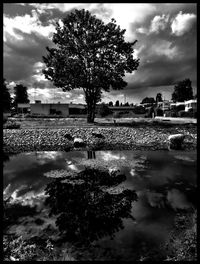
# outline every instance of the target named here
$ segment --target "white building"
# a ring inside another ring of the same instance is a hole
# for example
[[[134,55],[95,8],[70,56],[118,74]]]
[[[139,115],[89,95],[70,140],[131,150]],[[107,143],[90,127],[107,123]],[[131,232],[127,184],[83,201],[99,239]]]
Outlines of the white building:
[[[168,100],[164,100],[161,102],[157,102],[158,107],[160,107],[163,111],[170,110],[170,106],[171,102]]]
[[[170,108],[173,109],[173,108],[181,105],[185,107],[185,110],[186,112],[191,111],[196,112],[197,110],[197,99],[192,99],[187,101],[181,102],[171,103]]]
[[[193,99],[191,100],[185,101],[185,110],[186,112],[191,111],[196,112],[197,110],[197,99]]]

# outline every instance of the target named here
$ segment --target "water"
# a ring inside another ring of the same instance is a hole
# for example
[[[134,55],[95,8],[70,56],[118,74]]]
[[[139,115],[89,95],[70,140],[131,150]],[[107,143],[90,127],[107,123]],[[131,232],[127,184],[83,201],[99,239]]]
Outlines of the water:
[[[196,153],[176,151],[172,152],[164,151],[106,151],[86,152],[82,151],[78,152],[45,152],[23,153],[12,156],[4,164],[4,191],[8,194],[15,198],[26,197],[30,198],[42,193],[44,188],[52,179],[43,175],[49,171],[66,169],[70,171],[78,171],[88,164],[95,164],[104,165],[109,168],[114,167],[118,167],[125,174],[127,178],[123,185],[128,188],[136,190],[138,197],[138,201],[133,203],[132,211],[135,221],[128,219],[123,220],[124,228],[118,232],[113,240],[108,237],[101,239],[97,244],[104,248],[115,250],[119,256],[124,256],[128,260],[132,260],[136,251],[141,251],[147,248],[155,247],[166,241],[172,228],[174,217],[176,212],[181,209],[187,210],[196,206],[197,197],[196,196]]]

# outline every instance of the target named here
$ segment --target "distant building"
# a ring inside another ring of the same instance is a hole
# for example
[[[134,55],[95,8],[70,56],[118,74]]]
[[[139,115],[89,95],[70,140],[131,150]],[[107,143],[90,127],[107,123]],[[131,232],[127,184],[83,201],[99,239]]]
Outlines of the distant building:
[[[32,115],[46,115],[44,116],[53,115],[58,115],[64,117],[68,117],[71,115],[81,115],[86,114],[86,105],[80,104],[72,104],[74,103],[66,104],[62,104],[59,102],[55,104],[56,103],[41,103],[41,101],[37,101],[36,103],[32,104],[30,104],[30,111]]]
[[[18,115],[19,114],[23,114],[31,112],[30,111],[30,104],[28,103],[19,103],[17,106]]]
[[[171,102],[168,100],[164,100],[160,102],[157,102],[157,106],[164,111],[170,110],[170,108]]]
[[[135,109],[135,106],[109,106],[109,109],[113,111],[114,112],[126,111],[130,111]]]
[[[186,112],[190,111],[197,112],[197,99],[193,99],[191,100],[185,101],[185,110]]]
[[[66,117],[70,116],[69,115],[69,109],[68,104],[52,104],[48,103],[46,104],[39,102],[41,103],[30,104],[31,115],[47,115],[45,116],[52,115],[60,115]]]

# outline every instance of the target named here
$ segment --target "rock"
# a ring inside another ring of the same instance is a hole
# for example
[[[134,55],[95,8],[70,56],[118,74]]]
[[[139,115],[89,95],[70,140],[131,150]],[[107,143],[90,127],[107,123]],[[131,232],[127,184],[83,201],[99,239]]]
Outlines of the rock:
[[[173,134],[175,135],[170,135],[168,138],[168,149],[170,150],[172,149],[177,150],[181,150],[183,147],[183,143],[185,136],[184,134]]]
[[[115,173],[116,175],[120,175],[121,173],[120,167],[115,167],[117,166],[113,167],[110,167],[109,170],[110,175],[111,174]]]
[[[93,131],[92,136],[93,136],[97,138],[101,138],[104,139],[105,138],[102,134],[94,132]]]
[[[69,141],[73,140],[73,137],[69,134],[65,134],[64,137],[65,138],[69,140]]]
[[[75,138],[74,141],[74,147],[81,147],[85,146],[85,142],[80,138]]]

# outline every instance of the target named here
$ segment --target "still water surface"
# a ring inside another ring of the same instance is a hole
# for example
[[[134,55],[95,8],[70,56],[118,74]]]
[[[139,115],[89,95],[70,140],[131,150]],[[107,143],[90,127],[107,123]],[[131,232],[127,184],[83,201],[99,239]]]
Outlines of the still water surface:
[[[98,242],[102,247],[116,249],[118,254],[125,255],[127,260],[131,260],[136,248],[149,247],[159,245],[166,240],[172,227],[175,214],[179,209],[189,209],[196,206],[196,180],[197,176],[196,171],[196,152],[184,152],[176,151],[172,152],[164,151],[105,151],[87,152],[83,151],[65,152],[39,152],[23,153],[9,157],[8,161],[4,163],[4,190],[10,195],[14,197],[27,196],[33,196],[42,192],[44,188],[52,179],[44,176],[44,174],[52,170],[58,170],[62,169],[73,170],[78,170],[86,165],[96,163],[110,167],[118,167],[125,174],[127,178],[123,185],[128,188],[136,190],[138,197],[138,201],[134,202],[132,207],[132,211],[135,221],[124,219],[124,228],[118,232],[113,240],[107,237]]]

